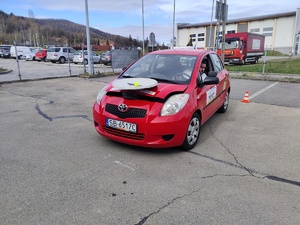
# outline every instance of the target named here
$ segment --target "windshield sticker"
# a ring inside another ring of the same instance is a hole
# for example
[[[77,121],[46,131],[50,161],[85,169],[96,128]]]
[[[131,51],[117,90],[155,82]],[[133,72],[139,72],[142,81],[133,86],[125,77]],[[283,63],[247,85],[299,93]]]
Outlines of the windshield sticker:
[[[206,105],[207,105],[211,102],[216,98],[217,88],[215,85],[214,87],[207,91],[206,94]]]

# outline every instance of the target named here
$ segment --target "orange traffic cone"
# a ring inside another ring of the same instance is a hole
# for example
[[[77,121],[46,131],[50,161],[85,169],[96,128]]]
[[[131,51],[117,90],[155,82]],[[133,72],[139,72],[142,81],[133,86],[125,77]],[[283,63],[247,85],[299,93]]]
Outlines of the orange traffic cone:
[[[248,92],[245,92],[244,99],[240,101],[246,103],[250,103],[249,96]]]

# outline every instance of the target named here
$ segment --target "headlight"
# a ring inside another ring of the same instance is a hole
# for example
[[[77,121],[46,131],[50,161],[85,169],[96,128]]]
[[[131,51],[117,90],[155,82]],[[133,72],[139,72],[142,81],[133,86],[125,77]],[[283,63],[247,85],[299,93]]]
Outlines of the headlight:
[[[172,96],[165,102],[165,103],[163,106],[160,114],[163,116],[173,115],[179,112],[186,104],[189,98],[189,94],[177,94]]]
[[[96,101],[99,106],[100,104],[100,102],[103,96],[105,96],[107,92],[106,89],[108,85],[107,85],[101,89],[97,95],[97,97]]]

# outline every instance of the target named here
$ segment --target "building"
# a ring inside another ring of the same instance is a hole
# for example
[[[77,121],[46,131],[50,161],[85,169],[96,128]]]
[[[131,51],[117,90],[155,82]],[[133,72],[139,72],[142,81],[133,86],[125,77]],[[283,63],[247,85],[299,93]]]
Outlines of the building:
[[[225,33],[249,32],[263,34],[265,37],[265,49],[277,51],[287,54],[295,54],[300,55],[300,7],[295,12],[291,12],[276,14],[230,20],[226,20]],[[182,47],[187,45],[191,38],[193,45],[197,48],[214,48],[217,37],[217,33],[222,36],[222,20],[220,25],[216,22],[210,22],[191,24],[185,23],[177,24],[177,46]]]

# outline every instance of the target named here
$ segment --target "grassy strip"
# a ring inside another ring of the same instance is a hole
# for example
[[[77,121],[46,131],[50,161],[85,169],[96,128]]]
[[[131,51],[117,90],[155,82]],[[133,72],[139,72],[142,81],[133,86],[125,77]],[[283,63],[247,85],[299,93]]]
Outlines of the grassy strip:
[[[287,58],[285,59],[277,59],[266,61],[266,65],[265,63],[260,61],[258,64],[235,65],[227,65],[225,66],[228,71],[233,72],[250,72],[255,73],[253,72],[259,73],[263,73],[263,70],[265,74],[275,73],[284,74],[300,74],[300,58]]]
[[[8,69],[4,69],[0,67],[0,73],[8,71],[6,70]]]

